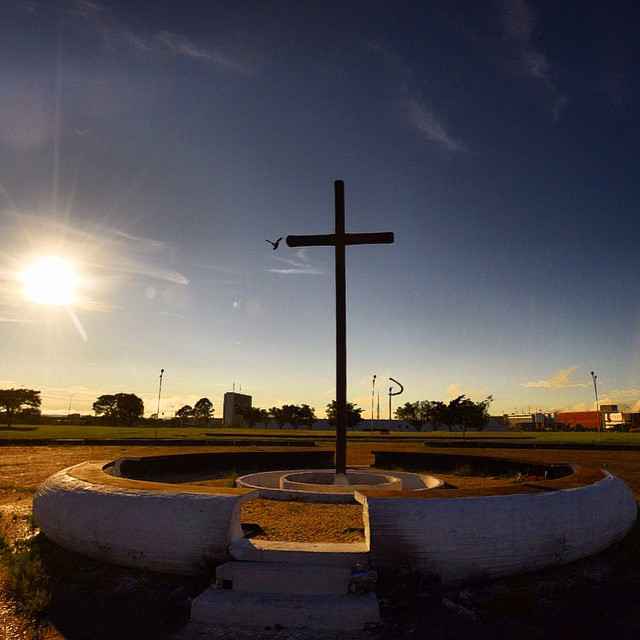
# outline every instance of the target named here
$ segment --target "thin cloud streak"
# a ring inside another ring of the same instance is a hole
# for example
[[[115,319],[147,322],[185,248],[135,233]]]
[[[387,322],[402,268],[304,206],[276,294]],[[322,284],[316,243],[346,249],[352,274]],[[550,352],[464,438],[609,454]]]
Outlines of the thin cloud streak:
[[[415,99],[409,99],[407,104],[408,108],[408,115],[410,123],[422,133],[429,141],[440,145],[451,151],[465,151],[467,150],[465,145],[451,136],[446,129],[442,121],[436,116],[434,112]]]
[[[287,265],[287,268],[271,268],[267,269],[268,272],[281,275],[323,275],[324,271],[318,268],[308,261],[305,250],[300,248],[296,253],[296,259],[291,259],[274,256],[276,260]]]
[[[545,53],[541,51],[534,45],[533,37],[537,22],[537,17],[534,10],[526,0],[503,0],[503,9],[501,17],[504,35],[515,46],[520,67],[523,73],[530,78],[541,81],[554,96],[554,103],[552,109],[554,123],[558,120],[562,111],[568,103],[568,98],[560,92],[551,76],[552,66]]]
[[[253,67],[240,61],[227,53],[198,44],[184,35],[164,30],[147,35],[143,35],[133,30],[117,18],[112,8],[97,2],[85,0],[73,0],[65,4],[67,9],[61,9],[66,16],[78,19],[92,26],[100,35],[107,48],[114,51],[128,48],[145,55],[167,54],[199,61],[245,75],[253,74]],[[46,4],[29,3],[30,7],[29,13],[35,17],[43,15],[51,8]]]
[[[522,386],[526,388],[549,389],[578,388],[590,387],[590,383],[579,383],[571,380],[573,373],[577,370],[578,366],[574,366],[559,370],[553,374],[548,378],[535,381],[530,381],[522,384]]]

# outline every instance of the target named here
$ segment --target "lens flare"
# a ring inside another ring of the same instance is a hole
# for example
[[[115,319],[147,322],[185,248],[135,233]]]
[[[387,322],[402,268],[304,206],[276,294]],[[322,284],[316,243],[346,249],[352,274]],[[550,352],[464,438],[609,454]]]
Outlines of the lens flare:
[[[23,293],[28,300],[37,304],[54,305],[68,305],[73,304],[76,298],[76,290],[78,277],[71,264],[65,259],[55,256],[48,256],[37,259],[22,272],[21,277],[23,284]]]

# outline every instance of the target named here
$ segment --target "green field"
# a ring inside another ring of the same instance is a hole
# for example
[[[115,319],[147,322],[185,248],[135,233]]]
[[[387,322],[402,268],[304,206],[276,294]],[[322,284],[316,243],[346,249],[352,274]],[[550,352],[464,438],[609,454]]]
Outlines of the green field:
[[[201,427],[160,427],[156,428],[152,425],[129,427],[125,426],[40,424],[42,425],[16,425],[9,428],[0,425],[0,440],[51,439],[82,439],[86,440],[155,438],[180,440],[185,439],[210,440],[268,438],[272,438],[276,443],[279,438],[311,437],[321,440],[331,439],[336,434],[331,430],[316,430],[288,428],[278,429]],[[384,435],[378,432],[355,431],[349,433],[349,439],[354,440],[375,438],[422,440],[446,439],[491,440],[522,439],[522,443],[552,443],[640,445],[640,433],[609,433],[581,432],[577,433],[557,432],[470,432],[466,434],[459,432],[438,431],[410,432],[392,432]]]

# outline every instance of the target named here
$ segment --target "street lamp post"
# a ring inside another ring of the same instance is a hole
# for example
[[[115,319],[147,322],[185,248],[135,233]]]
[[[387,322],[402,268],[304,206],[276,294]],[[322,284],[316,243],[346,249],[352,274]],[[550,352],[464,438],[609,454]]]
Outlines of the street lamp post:
[[[161,368],[159,379],[159,386],[156,419],[155,438],[157,441],[158,422],[160,418],[160,408],[161,396],[163,376],[164,372],[164,368]]]
[[[599,416],[598,423],[598,432],[600,433],[602,429],[602,416],[600,410],[598,397],[597,382],[597,375],[592,370],[590,373],[593,381],[595,397],[596,405],[596,410]]]
[[[375,392],[376,374],[374,374],[372,380],[371,404],[371,420],[373,423],[374,415],[374,400]]]

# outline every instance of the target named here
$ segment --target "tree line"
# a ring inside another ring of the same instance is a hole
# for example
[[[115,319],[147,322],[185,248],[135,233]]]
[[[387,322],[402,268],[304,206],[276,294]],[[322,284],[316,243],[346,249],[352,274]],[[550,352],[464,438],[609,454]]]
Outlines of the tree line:
[[[395,417],[412,425],[417,429],[445,427],[450,431],[455,427],[460,427],[465,431],[469,429],[482,430],[489,420],[489,407],[494,398],[490,396],[479,402],[474,402],[463,394],[447,402],[423,400],[408,402],[396,409]],[[239,412],[248,426],[254,426],[259,423],[272,423],[282,427],[286,425],[310,427],[318,420],[313,407],[304,403],[300,405],[286,404],[268,409],[252,407]],[[108,422],[132,425],[141,420],[144,414],[144,404],[141,398],[131,392],[100,395],[92,405],[95,415]],[[17,419],[22,421],[40,416],[41,391],[22,388],[0,389],[0,406],[8,427]],[[181,423],[188,422],[208,423],[214,416],[214,404],[204,396],[193,405],[185,405],[176,411],[174,419]],[[347,403],[348,426],[353,427],[362,420],[362,409],[353,403]],[[325,407],[329,425],[336,425],[336,402],[332,401]]]
[[[455,427],[462,427],[463,431],[470,429],[477,430],[482,430],[489,420],[489,407],[493,400],[491,395],[479,402],[475,402],[461,394],[447,403],[440,401],[421,400],[412,403],[408,402],[396,409],[395,416],[398,420],[406,421],[419,430],[426,426],[432,427],[444,426],[450,431]]]
[[[292,404],[286,404],[281,407],[274,406],[269,409],[252,407],[239,411],[248,426],[252,427],[259,423],[272,423],[282,427],[286,425],[311,427],[318,419],[315,413],[315,409],[307,404],[296,405]],[[362,420],[361,414],[363,410],[353,403],[347,403],[348,426],[352,427]],[[336,402],[334,400],[326,406],[327,419],[330,425],[334,425],[336,420]]]

